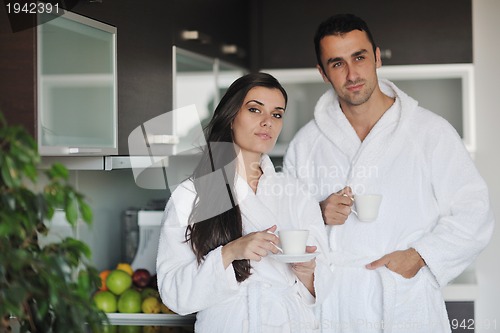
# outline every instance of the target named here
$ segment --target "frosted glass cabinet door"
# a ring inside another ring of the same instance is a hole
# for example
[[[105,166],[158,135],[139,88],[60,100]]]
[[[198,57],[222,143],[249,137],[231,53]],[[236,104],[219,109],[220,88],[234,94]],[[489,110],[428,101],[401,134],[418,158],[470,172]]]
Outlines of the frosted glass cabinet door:
[[[117,154],[117,130],[116,53],[116,28],[67,11],[64,15],[49,17],[45,15],[39,18],[45,23],[39,25],[37,39],[38,73],[38,137],[40,155],[67,155],[71,154],[88,155],[110,155]]]

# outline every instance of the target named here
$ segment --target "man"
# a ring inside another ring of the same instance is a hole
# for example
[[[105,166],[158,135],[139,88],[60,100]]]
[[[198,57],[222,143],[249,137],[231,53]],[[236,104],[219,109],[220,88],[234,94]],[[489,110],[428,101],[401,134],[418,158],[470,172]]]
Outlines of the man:
[[[318,69],[325,82],[334,87],[320,98],[315,108],[314,119],[301,129],[289,146],[284,163],[285,168],[306,182],[320,203],[329,238],[333,273],[333,291],[322,312],[322,327],[324,332],[451,332],[443,298],[440,289],[466,269],[486,246],[491,236],[494,222],[490,207],[487,188],[475,167],[459,136],[447,121],[425,109],[389,81],[378,79],[376,71],[381,65],[380,53],[365,22],[354,15],[337,15],[323,22],[316,32],[315,41]],[[376,221],[361,223],[351,211],[354,194],[375,193],[383,196]]]

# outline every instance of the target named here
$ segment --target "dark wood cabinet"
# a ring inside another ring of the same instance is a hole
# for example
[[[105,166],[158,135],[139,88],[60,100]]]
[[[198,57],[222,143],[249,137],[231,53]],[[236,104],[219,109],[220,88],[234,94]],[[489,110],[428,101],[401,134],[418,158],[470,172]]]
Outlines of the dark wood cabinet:
[[[87,2],[81,1],[73,8],[74,12],[99,20],[117,27],[117,64],[118,86],[118,155],[128,155],[128,136],[137,127],[147,121],[172,109],[172,30],[173,7],[170,1],[150,1],[146,3],[133,1],[107,0],[100,3]]]
[[[172,110],[173,106],[172,99],[172,46],[176,45],[189,50],[247,67],[250,35],[249,18],[250,1],[216,0],[212,1],[192,0],[156,1],[144,3],[125,0],[106,0],[101,3],[80,1],[71,11],[117,27],[118,122],[118,155],[128,155],[128,136],[136,128],[148,120]],[[0,64],[0,87],[2,94],[0,101],[0,108],[6,110],[9,122],[23,125],[36,137],[36,27],[13,33],[8,25],[4,6],[0,6],[0,50],[2,57]],[[210,43],[182,39],[179,34],[185,30],[196,30],[211,37]],[[245,54],[224,54],[221,50],[223,45],[237,45],[239,51],[244,50]]]
[[[2,20],[8,17],[4,6],[0,6],[0,110],[6,118],[9,124],[16,124],[21,125],[26,128],[31,135],[36,136],[36,67],[35,60],[36,54],[33,53],[36,43],[36,29],[31,28],[12,33],[8,20]]]
[[[174,14],[173,19],[174,30],[173,39],[174,45],[184,49],[214,58],[218,58],[231,63],[247,68],[250,63],[250,44],[251,28],[250,24],[251,14],[251,0],[213,0],[209,1],[203,0],[172,0]],[[199,38],[194,40],[188,39],[183,36],[183,32],[195,32],[199,33]],[[225,52],[224,47],[232,49]]]
[[[266,69],[314,67],[316,63],[314,53],[313,36],[318,23],[334,13],[352,12],[364,18],[370,26],[377,43],[383,51],[390,50],[391,57],[383,60],[384,65],[445,63],[472,63],[472,19],[471,0],[443,0],[438,2],[427,0],[401,3],[395,0],[390,0],[380,3],[369,0],[352,1],[338,0],[275,0],[271,1],[259,0],[183,0],[139,2],[126,0],[107,0],[100,2],[78,1],[72,11],[117,27],[118,123],[118,155],[128,155],[128,136],[137,127],[147,121],[172,109],[172,49],[173,45],[198,53],[217,58],[254,70]],[[7,22],[4,6],[0,6],[0,51],[2,55],[0,62],[0,108],[6,110],[9,121],[25,125],[35,136],[36,114],[36,29],[26,29],[15,33],[11,32]],[[207,43],[202,40],[187,40],[181,36],[181,31],[197,31],[211,40]],[[221,51],[222,45],[236,45],[244,54],[225,54]]]
[[[270,1],[260,0],[255,3],[258,8],[260,29],[257,33],[256,42],[259,46],[259,53],[252,66],[256,68],[301,68],[314,67],[316,63],[313,40],[315,31],[320,22],[337,13],[352,13],[364,19],[369,26],[377,44],[382,51],[384,65],[434,64],[453,63],[472,63],[472,0],[445,0],[441,1],[423,0],[418,2],[389,0],[382,3],[369,0],[352,1],[338,0],[316,0],[308,2],[301,0],[276,0]]]
[[[79,2],[71,11],[117,27],[118,122],[118,155],[128,155],[128,136],[136,127],[149,120],[172,109],[172,14],[168,2],[150,2],[146,5],[130,1],[113,1],[109,0],[102,3]],[[1,89],[0,105],[10,123],[24,125],[35,137],[37,112],[36,85],[36,41],[37,35],[35,27],[13,32],[7,24],[2,24],[0,28],[0,52],[2,56],[0,63],[0,91]],[[0,20],[7,23],[5,10],[5,6],[0,6]]]

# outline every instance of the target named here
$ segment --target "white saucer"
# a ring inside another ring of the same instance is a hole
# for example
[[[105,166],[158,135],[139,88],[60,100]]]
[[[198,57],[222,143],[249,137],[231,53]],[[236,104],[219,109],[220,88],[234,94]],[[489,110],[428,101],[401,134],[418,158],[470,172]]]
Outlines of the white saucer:
[[[285,263],[295,263],[306,262],[311,260],[317,256],[320,252],[316,252],[312,253],[308,253],[297,255],[274,254],[273,254],[269,256],[276,260]]]

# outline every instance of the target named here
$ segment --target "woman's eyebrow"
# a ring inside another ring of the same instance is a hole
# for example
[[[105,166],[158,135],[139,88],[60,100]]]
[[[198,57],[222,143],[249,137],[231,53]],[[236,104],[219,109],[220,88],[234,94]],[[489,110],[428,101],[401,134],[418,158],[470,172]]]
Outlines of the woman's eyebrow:
[[[261,106],[265,106],[263,105],[265,104],[257,100],[250,100],[244,105],[247,105],[253,102],[254,103],[255,103]],[[280,107],[278,106],[273,109],[278,110],[286,111],[284,107]]]
[[[250,100],[246,103],[244,104],[248,104],[252,102],[253,102],[262,106],[264,106],[264,103],[261,102],[257,100]]]

